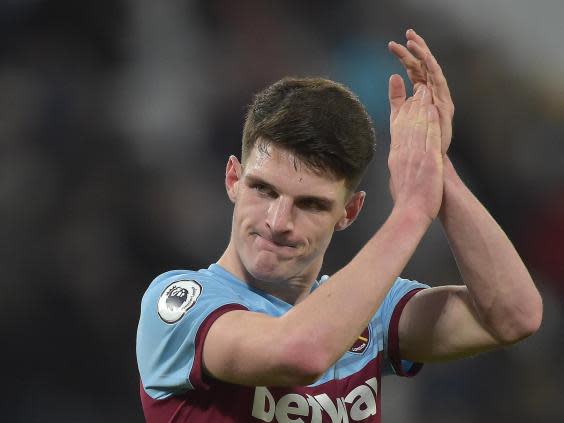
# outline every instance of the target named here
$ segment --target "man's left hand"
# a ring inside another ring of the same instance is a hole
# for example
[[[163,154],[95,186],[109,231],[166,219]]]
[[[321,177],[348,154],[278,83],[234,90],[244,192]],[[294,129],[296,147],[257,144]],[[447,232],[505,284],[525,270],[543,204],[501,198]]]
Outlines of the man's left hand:
[[[441,151],[443,155],[446,155],[452,136],[452,121],[454,113],[454,106],[446,79],[440,66],[431,52],[424,39],[413,30],[409,29],[406,33],[407,42],[405,46],[401,44],[391,41],[388,46],[391,53],[397,57],[403,65],[407,72],[408,76],[412,83],[414,92],[418,90],[421,85],[426,85],[432,94],[432,98],[433,104],[437,107],[439,114],[439,119],[441,130]],[[399,93],[390,92],[390,99],[399,96]],[[397,90],[401,89],[398,83],[396,84]]]

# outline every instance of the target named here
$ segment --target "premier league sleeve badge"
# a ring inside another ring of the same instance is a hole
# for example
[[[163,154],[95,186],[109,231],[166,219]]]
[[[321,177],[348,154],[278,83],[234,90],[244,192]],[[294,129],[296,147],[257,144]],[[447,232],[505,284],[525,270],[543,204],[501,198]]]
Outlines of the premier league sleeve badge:
[[[195,305],[202,292],[202,286],[197,282],[193,280],[182,280],[171,283],[164,289],[159,298],[157,307],[160,318],[165,322],[170,324],[175,323],[182,318],[187,311]]]

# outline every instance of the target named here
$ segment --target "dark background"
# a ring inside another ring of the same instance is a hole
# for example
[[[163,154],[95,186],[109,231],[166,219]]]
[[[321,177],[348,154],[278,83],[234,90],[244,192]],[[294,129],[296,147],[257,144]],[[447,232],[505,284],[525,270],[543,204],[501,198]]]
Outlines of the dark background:
[[[337,235],[326,259],[324,272],[331,273],[346,263],[384,220],[392,205],[387,190],[388,108],[386,91],[389,74],[402,70],[387,51],[387,40],[403,41],[404,30],[412,26],[426,37],[449,79],[456,107],[451,156],[461,174],[515,242],[542,292],[545,305],[543,327],[535,336],[512,348],[453,363],[428,365],[415,380],[384,379],[383,410],[385,422],[560,422],[564,413],[563,391],[559,380],[564,368],[563,354],[564,272],[564,93],[558,63],[541,60],[529,37],[550,40],[551,5],[535,34],[524,32],[503,44],[503,25],[514,26],[519,7],[506,14],[488,14],[487,6],[469,15],[452,13],[435,0],[424,7],[415,2],[327,1],[92,1],[4,0],[0,2],[0,240],[2,359],[0,420],[8,422],[142,422],[135,355],[135,334],[141,296],[154,276],[172,268],[204,268],[217,259],[228,242],[231,208],[223,189],[224,165],[230,153],[238,154],[245,107],[254,92],[285,75],[320,75],[341,81],[357,92],[372,114],[379,138],[377,156],[362,186],[369,193],[364,212],[354,227]],[[436,285],[461,281],[440,228],[433,227],[403,275]]]

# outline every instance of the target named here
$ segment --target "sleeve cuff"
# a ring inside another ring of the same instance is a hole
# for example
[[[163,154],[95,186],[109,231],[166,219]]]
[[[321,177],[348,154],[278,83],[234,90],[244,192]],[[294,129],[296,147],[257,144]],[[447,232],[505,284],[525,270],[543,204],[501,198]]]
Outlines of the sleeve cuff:
[[[414,289],[405,294],[397,304],[393,312],[390,323],[388,333],[388,356],[391,364],[396,374],[403,377],[413,377],[420,371],[423,366],[423,363],[413,363],[405,360],[401,360],[399,348],[399,321],[404,308],[408,301],[418,292],[423,288],[418,289]]]
[[[203,349],[204,341],[213,323],[222,315],[230,311],[239,310],[248,310],[245,306],[238,304],[227,304],[218,308],[208,315],[199,327],[195,340],[195,348],[194,361],[189,376],[190,382],[195,389],[202,389],[207,390],[210,386],[211,378],[205,374],[203,366]]]

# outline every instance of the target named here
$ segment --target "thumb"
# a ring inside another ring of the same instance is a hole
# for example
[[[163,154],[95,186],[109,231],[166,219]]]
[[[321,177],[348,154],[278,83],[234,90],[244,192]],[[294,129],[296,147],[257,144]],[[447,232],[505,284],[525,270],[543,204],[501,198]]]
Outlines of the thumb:
[[[390,122],[393,122],[397,116],[401,107],[405,103],[406,97],[406,91],[404,82],[401,76],[397,74],[393,74],[389,80],[389,89],[390,115]]]

